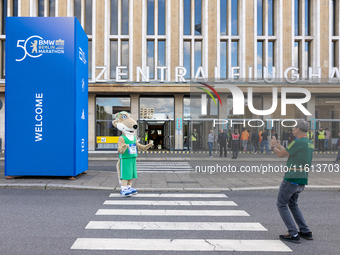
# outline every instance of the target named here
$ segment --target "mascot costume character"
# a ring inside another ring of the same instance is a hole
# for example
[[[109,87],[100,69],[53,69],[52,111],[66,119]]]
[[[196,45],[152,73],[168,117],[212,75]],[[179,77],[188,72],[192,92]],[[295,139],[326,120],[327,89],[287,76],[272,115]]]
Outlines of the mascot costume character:
[[[117,163],[117,170],[119,182],[121,185],[121,196],[129,196],[137,194],[137,190],[131,187],[132,179],[137,178],[136,158],[138,155],[138,150],[145,151],[153,146],[153,142],[146,145],[141,145],[138,141],[135,134],[137,130],[138,126],[136,120],[132,119],[129,113],[124,111],[118,113],[115,115],[116,119],[112,122],[114,127],[115,127],[123,133],[119,138],[118,143],[118,147],[119,159]]]

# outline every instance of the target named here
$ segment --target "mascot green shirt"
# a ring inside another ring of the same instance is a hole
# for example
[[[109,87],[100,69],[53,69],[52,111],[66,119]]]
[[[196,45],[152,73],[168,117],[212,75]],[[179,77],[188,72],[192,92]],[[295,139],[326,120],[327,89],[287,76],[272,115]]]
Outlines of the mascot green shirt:
[[[120,179],[129,180],[137,177],[136,157],[138,156],[137,145],[136,137],[131,141],[124,135],[122,135],[126,144],[128,145],[128,147],[123,154],[119,153],[120,165]]]

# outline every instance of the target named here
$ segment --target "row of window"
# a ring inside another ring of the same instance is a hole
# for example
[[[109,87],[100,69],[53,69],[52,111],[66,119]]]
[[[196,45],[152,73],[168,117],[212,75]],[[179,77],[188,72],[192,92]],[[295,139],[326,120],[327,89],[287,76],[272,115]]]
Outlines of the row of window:
[[[202,18],[204,10],[202,2],[208,0],[181,0],[183,7],[183,35],[203,35],[203,30]],[[129,8],[133,8],[132,2],[128,0],[110,0],[110,35],[129,35]],[[240,1],[236,0],[219,0],[220,18],[220,35],[230,35],[234,36],[239,34],[239,23]],[[167,0],[145,0],[147,7],[147,35],[166,35],[166,18]],[[273,36],[275,33],[275,0],[258,0],[256,5],[257,35],[260,36],[264,35]],[[293,11],[294,19],[294,36],[312,36],[311,30],[312,0],[294,0],[294,5]],[[73,0],[73,15],[77,17],[82,24],[87,34],[92,35],[92,22],[93,0]],[[52,17],[56,16],[56,0],[36,0],[36,9],[31,16],[46,17]],[[2,5],[1,21],[2,25],[1,34],[5,34],[6,24],[5,16],[18,16],[18,0],[3,0]],[[332,30],[333,36],[338,35],[337,26],[338,1],[331,0]],[[10,9],[8,3],[12,4]],[[11,13],[7,12],[11,9]]]
[[[158,79],[165,74],[164,80],[168,80],[168,73],[156,68],[168,65],[167,61],[169,44],[167,37],[167,24],[170,20],[167,11],[170,5],[169,0],[143,0],[146,5],[146,44],[144,65],[149,67],[149,79]],[[187,71],[185,78],[194,77],[199,67],[203,65],[204,46],[203,27],[205,4],[205,0],[180,0],[183,12],[182,51],[181,62]],[[220,79],[226,79],[232,76],[231,67],[239,65],[239,58],[241,46],[239,32],[240,0],[219,0],[219,20],[220,38],[218,48],[219,69]],[[130,9],[134,7],[132,1],[126,0],[109,0],[110,13],[109,36],[110,44],[109,79],[116,79],[116,66],[126,66],[125,73],[121,78],[125,79],[129,78],[130,72],[129,68],[131,52],[129,45],[129,35]],[[256,50],[256,71],[254,75],[260,80],[265,76],[263,66],[267,67],[268,76],[274,76],[276,44],[276,36],[275,29],[277,18],[275,19],[277,0],[258,0],[255,10],[256,16],[257,39]],[[311,64],[311,56],[313,41],[311,26],[311,16],[314,0],[292,0],[294,16],[294,42],[293,65],[301,68],[303,77],[308,78],[308,68]],[[74,0],[72,8],[75,16],[79,19],[89,36],[89,78],[92,79],[92,10],[93,0]],[[2,26],[0,23],[0,30],[5,35],[5,16],[18,16],[18,0],[4,0],[2,8]],[[56,16],[55,0],[36,0],[37,11],[36,16]],[[332,36],[338,36],[338,16],[339,1],[331,0]],[[5,47],[5,36],[0,37],[0,78],[4,78],[5,70],[4,55]],[[331,66],[338,66],[338,38],[332,38]],[[8,8],[8,4],[13,5]],[[7,13],[9,9],[12,13]]]

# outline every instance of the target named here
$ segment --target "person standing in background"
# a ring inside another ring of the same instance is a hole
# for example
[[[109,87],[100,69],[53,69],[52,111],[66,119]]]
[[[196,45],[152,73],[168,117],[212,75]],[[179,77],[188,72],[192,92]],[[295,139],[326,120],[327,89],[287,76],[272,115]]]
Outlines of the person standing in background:
[[[252,145],[251,138],[251,134],[250,130],[247,130],[248,134],[249,134],[248,143],[247,149],[248,151],[252,151]]]
[[[323,127],[320,127],[320,130],[318,132],[319,148],[319,153],[320,151],[324,152],[325,148],[325,136],[326,134],[324,129],[323,131]]]
[[[228,142],[227,141],[227,135],[228,134],[224,133],[223,129],[220,129],[220,134],[218,136],[218,142],[217,140],[219,147],[220,145],[220,157],[222,157],[222,152],[224,147],[224,157],[227,157],[227,150],[226,150]]]
[[[314,133],[310,128],[306,134],[308,139],[314,144],[314,137],[315,137]]]
[[[229,130],[227,134],[228,140],[227,139],[228,144],[228,148],[231,148],[231,130]]]
[[[284,130],[282,134],[282,144],[284,147],[285,148],[288,146],[289,134],[287,131],[288,130]]]
[[[272,129],[271,134],[272,138],[274,135],[277,141],[278,139],[278,134],[274,131],[276,130]]]
[[[325,130],[325,149],[328,150],[329,150],[329,141],[331,134],[331,133],[328,129],[327,127]]]
[[[243,131],[241,135],[241,140],[244,152],[246,152],[248,143],[249,135],[249,134],[244,128]]]
[[[214,141],[214,137],[213,130],[210,130],[210,132],[208,136],[208,140],[209,152],[209,156],[212,157],[212,154],[211,156]]]
[[[232,159],[237,159],[238,152],[239,148],[239,144],[240,134],[238,133],[238,129],[235,129],[235,132],[231,134],[232,136],[232,145],[233,155]]]
[[[192,149],[193,151],[197,151],[196,150],[198,135],[196,131],[196,129],[194,129],[194,130],[191,134],[191,139],[193,148]]]
[[[261,134],[262,139],[261,140],[261,154],[263,154],[263,146],[267,147],[266,148],[267,153],[269,156],[270,152],[269,154],[268,141],[268,136],[267,132],[263,129],[263,132]]]
[[[338,150],[338,154],[336,160],[332,162],[337,164],[338,164],[338,163],[340,159],[340,133],[339,131],[338,136],[339,138],[336,143],[336,147]]]
[[[252,136],[251,137],[252,147],[254,154],[257,154],[258,148],[259,136],[257,132],[255,131],[257,130],[253,130]]]

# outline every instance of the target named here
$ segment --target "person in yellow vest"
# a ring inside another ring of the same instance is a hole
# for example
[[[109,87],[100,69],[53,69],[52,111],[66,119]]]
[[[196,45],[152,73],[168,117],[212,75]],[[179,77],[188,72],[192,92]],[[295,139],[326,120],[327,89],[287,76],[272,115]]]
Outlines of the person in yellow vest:
[[[306,134],[308,139],[314,143],[314,133],[310,128],[309,130]]]
[[[197,141],[198,135],[196,131],[196,129],[194,129],[194,130],[191,134],[191,139],[193,148],[191,149],[194,151],[196,151]]]
[[[144,136],[145,144],[149,143],[148,142],[148,130],[146,130],[145,133],[145,138]]]
[[[310,128],[306,134],[308,139],[314,144],[314,138],[315,134]]]
[[[325,138],[325,130],[323,130],[323,127],[320,127],[320,130],[318,132],[319,148],[320,153],[321,151],[324,152],[325,148],[324,144]]]

